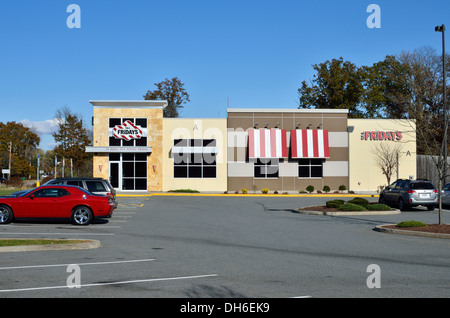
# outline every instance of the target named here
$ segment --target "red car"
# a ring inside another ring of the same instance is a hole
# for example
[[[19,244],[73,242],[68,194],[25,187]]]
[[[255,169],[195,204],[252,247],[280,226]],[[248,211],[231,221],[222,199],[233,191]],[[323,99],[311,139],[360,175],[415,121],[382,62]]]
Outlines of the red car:
[[[0,224],[5,224],[9,223],[15,219],[28,218],[69,218],[74,225],[89,225],[94,218],[110,217],[115,207],[110,197],[92,194],[81,188],[74,186],[53,185],[51,186],[42,186],[30,191],[25,192],[18,196],[0,197]]]

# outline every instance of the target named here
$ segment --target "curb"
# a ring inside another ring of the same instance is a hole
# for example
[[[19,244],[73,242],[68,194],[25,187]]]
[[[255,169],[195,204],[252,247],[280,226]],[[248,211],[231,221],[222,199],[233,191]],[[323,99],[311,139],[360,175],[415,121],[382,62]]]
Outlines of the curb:
[[[101,245],[100,241],[94,240],[82,240],[86,242],[79,243],[59,244],[30,245],[12,246],[8,246],[0,247],[0,252],[18,252],[39,251],[48,251],[65,250],[69,250],[90,249],[99,248]],[[75,240],[73,239],[58,239],[61,240]],[[38,239],[41,240],[47,240],[45,239]],[[5,239],[0,239],[1,240],[7,240]],[[28,240],[33,240],[32,238]]]
[[[339,216],[343,216],[364,215],[388,215],[401,214],[401,211],[397,209],[393,209],[390,211],[348,211],[330,212],[326,212],[314,211],[297,209],[295,210],[299,212],[297,213],[312,215],[322,215]],[[309,207],[304,207],[307,208]]]
[[[396,225],[394,224],[381,224],[383,225],[379,225],[374,228],[375,231],[383,232],[393,234],[397,234],[414,236],[429,237],[448,239],[450,239],[450,234],[435,233],[429,232],[413,231],[397,229],[388,228],[384,228],[383,226],[390,225]]]
[[[122,193],[116,194],[116,197],[140,197],[163,196],[209,196],[238,197],[378,197],[378,194],[349,194],[345,193],[341,194],[239,194],[231,193],[227,194],[221,193],[190,193],[176,192],[174,193],[157,193],[135,194],[126,194]]]

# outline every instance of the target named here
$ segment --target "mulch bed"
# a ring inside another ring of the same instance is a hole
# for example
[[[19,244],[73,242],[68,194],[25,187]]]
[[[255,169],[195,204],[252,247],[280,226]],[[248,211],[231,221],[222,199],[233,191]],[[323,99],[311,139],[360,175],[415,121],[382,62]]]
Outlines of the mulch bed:
[[[382,227],[384,228],[388,228],[398,230],[414,231],[434,233],[449,234],[450,234],[450,224],[441,224],[443,225],[435,224],[427,224],[427,226],[421,227],[399,227],[395,225],[386,225]],[[335,208],[328,208],[325,206],[312,206],[314,207],[310,207],[300,208],[300,210],[314,211],[323,212],[343,212]]]
[[[381,227],[386,228],[388,228],[398,230],[417,231],[422,232],[437,233],[446,234],[450,234],[450,224],[441,224],[443,225],[435,224],[427,224],[427,226],[419,227],[399,227],[395,225],[385,225]]]

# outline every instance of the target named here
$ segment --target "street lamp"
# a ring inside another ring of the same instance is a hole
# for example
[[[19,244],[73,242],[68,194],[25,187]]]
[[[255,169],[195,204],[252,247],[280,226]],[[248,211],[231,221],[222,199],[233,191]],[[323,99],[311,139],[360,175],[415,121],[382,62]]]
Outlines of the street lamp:
[[[444,146],[444,173],[443,177],[444,185],[446,184],[447,164],[447,131],[448,127],[447,119],[447,115],[446,90],[446,83],[445,50],[445,26],[443,23],[443,25],[435,27],[435,31],[438,32],[442,32],[442,46],[443,54],[442,52],[443,68],[443,100],[444,122],[444,138],[443,142]]]

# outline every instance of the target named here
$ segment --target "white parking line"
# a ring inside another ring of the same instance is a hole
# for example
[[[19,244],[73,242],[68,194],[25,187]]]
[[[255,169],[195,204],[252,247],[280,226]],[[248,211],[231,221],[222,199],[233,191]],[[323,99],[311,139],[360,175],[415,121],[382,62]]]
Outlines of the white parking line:
[[[11,267],[0,267],[0,270],[13,269],[22,269],[37,268],[58,267],[67,267],[67,266],[75,264],[80,266],[91,265],[96,265],[113,264],[132,263],[153,261],[155,259],[141,259],[139,260],[134,260],[114,261],[100,262],[82,263],[60,264],[38,265],[17,266]]]
[[[104,283],[97,283],[87,284],[76,286],[79,287],[90,287],[103,286],[111,285],[128,284],[141,283],[152,282],[163,281],[176,280],[191,279],[211,277],[219,276],[216,274],[209,274],[207,275],[188,276],[176,277],[159,278],[147,279],[137,280],[123,281]],[[44,287],[24,288],[14,289],[10,289],[0,290],[0,293],[12,292],[27,291],[41,290],[56,289],[64,289],[68,288],[72,289],[74,286],[69,287],[67,286],[48,286]]]

